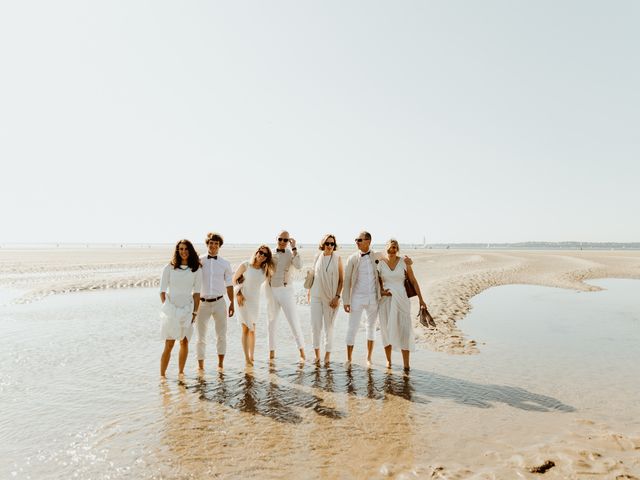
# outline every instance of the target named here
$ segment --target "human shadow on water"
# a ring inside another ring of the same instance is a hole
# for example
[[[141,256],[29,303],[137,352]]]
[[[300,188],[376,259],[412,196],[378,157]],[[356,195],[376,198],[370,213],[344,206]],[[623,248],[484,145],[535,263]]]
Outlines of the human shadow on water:
[[[479,408],[489,408],[501,403],[523,410],[546,412],[553,411],[572,412],[576,409],[552,397],[534,393],[522,388],[495,384],[483,384],[426,371],[412,369],[410,373],[405,375],[396,371],[383,371],[352,365],[350,369],[342,367],[319,368],[301,373],[288,368],[277,369],[277,375],[291,383],[314,388],[333,393],[344,393],[355,396],[380,400],[392,395],[412,402],[425,404],[434,398],[450,399],[458,403]]]
[[[334,419],[341,418],[345,415],[340,411],[322,404],[323,400],[319,397],[305,392],[297,388],[285,385],[280,385],[272,381],[266,381],[256,378],[252,373],[226,374],[221,372],[215,381],[208,381],[203,377],[198,378],[195,384],[185,385],[187,389],[198,393],[201,400],[217,403],[243,412],[265,416],[280,422],[295,424],[302,422],[302,417],[295,411],[294,407],[299,407],[311,409],[319,415]]]

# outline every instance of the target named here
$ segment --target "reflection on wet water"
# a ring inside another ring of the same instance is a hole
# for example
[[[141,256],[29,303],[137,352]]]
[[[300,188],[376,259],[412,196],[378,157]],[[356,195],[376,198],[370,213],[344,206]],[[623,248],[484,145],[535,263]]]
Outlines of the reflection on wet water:
[[[320,478],[389,476],[409,472],[438,455],[463,461],[458,445],[464,442],[478,459],[488,443],[498,450],[513,440],[512,426],[520,426],[526,440],[532,428],[555,431],[595,404],[574,394],[576,386],[569,381],[549,385],[545,380],[551,378],[543,359],[537,364],[533,352],[526,362],[516,363],[518,352],[509,353],[513,361],[505,364],[503,350],[470,357],[453,357],[418,351],[412,358],[413,368],[407,376],[398,368],[384,370],[381,349],[376,345],[374,368],[368,369],[355,363],[348,370],[337,360],[330,367],[296,364],[297,352],[283,325],[283,347],[273,367],[260,360],[253,369],[243,370],[239,328],[232,320],[229,325],[229,347],[225,372],[196,376],[193,352],[189,358],[185,380],[175,379],[175,356],[170,365],[168,382],[158,382],[158,360],[162,343],[157,338],[157,292],[148,290],[71,294],[28,305],[1,307],[0,327],[5,343],[0,352],[0,455],[0,478],[186,478],[260,476],[266,478],[287,476]],[[257,355],[265,354],[264,322],[258,324]],[[613,420],[634,410],[599,408]],[[344,338],[344,321],[336,326],[336,339]],[[302,322],[308,322],[308,309],[301,307]],[[609,371],[624,376],[624,371],[608,365]],[[616,388],[616,378],[610,373],[606,379]],[[344,358],[344,346],[333,358]],[[468,430],[476,422],[482,431]],[[309,340],[309,323],[303,323]],[[568,367],[580,368],[578,360]],[[610,355],[610,361],[625,357]],[[363,349],[355,352],[361,360]]]
[[[425,404],[430,402],[430,398],[448,399],[464,405],[482,408],[489,408],[498,403],[525,410],[573,412],[574,408],[551,397],[530,392],[522,388],[500,385],[482,384],[425,371],[413,369],[408,375],[386,372],[381,370],[352,366],[352,369],[321,369],[300,373],[287,368],[278,370],[277,374],[297,384],[310,386],[334,393],[343,393],[382,401],[389,396],[395,396],[412,402]]]
[[[186,388],[198,394],[201,400],[217,403],[242,412],[266,416],[280,422],[296,424],[302,422],[302,417],[296,413],[294,406],[312,410],[319,415],[334,419],[344,417],[343,413],[333,408],[323,405],[321,398],[296,388],[278,384],[272,381],[264,381],[257,378],[252,373],[245,373],[239,377],[220,373],[216,381],[208,382],[201,376],[194,385],[185,384]]]

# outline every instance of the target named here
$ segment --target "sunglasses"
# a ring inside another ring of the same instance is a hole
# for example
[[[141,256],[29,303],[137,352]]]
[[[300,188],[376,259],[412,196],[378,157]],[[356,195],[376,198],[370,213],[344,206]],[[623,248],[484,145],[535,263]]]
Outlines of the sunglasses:
[[[255,253],[261,255],[265,257],[267,257],[268,256],[268,252],[264,252],[264,251],[259,250]]]
[[[325,246],[335,247],[336,245],[336,243],[334,242],[325,242],[324,245]]]
[[[278,238],[278,241],[281,242],[287,243],[289,242],[289,238]]]
[[[360,243],[366,240],[361,238],[357,238],[356,237],[355,242]]]

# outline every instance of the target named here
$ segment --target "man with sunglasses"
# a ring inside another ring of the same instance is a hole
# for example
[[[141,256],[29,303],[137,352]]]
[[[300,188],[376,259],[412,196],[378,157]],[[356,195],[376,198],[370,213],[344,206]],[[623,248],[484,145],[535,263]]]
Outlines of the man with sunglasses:
[[[365,312],[367,343],[367,365],[371,366],[372,355],[375,338],[375,331],[378,312],[378,303],[381,298],[381,289],[377,274],[377,263],[384,256],[383,252],[376,252],[370,249],[372,235],[366,231],[362,231],[355,240],[358,250],[348,258],[344,276],[343,303],[345,312],[349,313],[349,321],[346,338],[347,350],[347,359],[346,366],[351,367],[352,355],[356,334],[360,325],[362,314]],[[411,266],[412,260],[405,256],[405,263]]]
[[[268,339],[271,361],[275,358],[276,339],[275,338],[277,322],[281,309],[288,322],[300,353],[300,361],[305,361],[304,343],[302,331],[298,316],[293,287],[290,281],[289,271],[292,266],[298,270],[302,269],[302,260],[298,254],[295,239],[290,238],[288,231],[281,231],[277,238],[277,247],[274,254],[275,271],[270,279],[267,297],[268,301]]]
[[[222,235],[212,232],[207,234],[205,241],[209,253],[200,257],[203,273],[203,278],[201,296],[201,301],[196,321],[198,336],[196,347],[199,370],[203,372],[206,349],[206,339],[209,321],[213,317],[216,335],[216,343],[218,358],[218,369],[222,370],[226,350],[227,316],[234,316],[234,295],[232,283],[233,272],[230,263],[219,255],[219,250],[224,241]],[[228,311],[224,297],[225,292],[229,300]]]

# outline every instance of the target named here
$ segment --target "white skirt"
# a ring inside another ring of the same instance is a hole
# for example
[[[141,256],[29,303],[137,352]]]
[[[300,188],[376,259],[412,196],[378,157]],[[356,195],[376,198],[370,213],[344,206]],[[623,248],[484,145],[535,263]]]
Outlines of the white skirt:
[[[193,302],[182,307],[178,307],[172,303],[167,299],[162,306],[160,311],[161,325],[161,338],[164,340],[181,340],[186,337],[190,341],[194,329],[192,322],[192,318]]]

